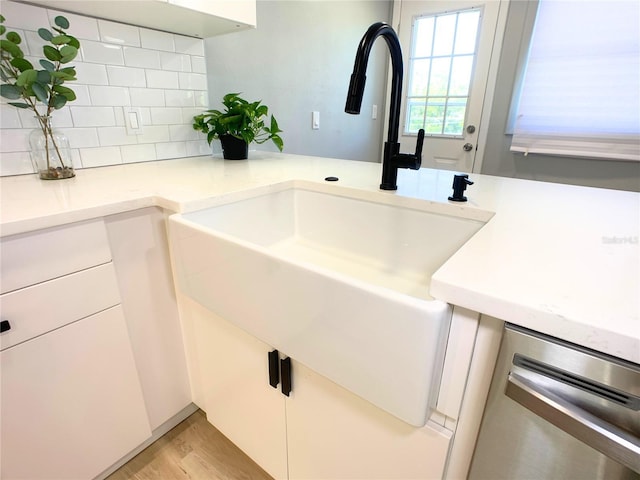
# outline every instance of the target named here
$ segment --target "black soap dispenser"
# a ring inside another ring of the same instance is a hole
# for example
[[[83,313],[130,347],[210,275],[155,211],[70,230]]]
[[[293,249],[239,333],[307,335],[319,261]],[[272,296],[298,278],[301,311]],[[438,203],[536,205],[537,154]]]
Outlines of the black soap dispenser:
[[[474,182],[468,179],[468,174],[455,174],[454,176],[452,188],[453,188],[453,195],[448,197],[448,200],[452,201],[461,202],[466,202],[467,198],[463,194],[467,187],[467,185],[473,185]]]

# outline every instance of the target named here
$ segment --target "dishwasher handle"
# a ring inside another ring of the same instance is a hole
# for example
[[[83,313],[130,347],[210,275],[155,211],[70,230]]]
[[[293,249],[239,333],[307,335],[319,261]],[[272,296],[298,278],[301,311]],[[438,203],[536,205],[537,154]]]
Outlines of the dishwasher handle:
[[[537,385],[532,381],[512,371],[508,377],[505,394],[509,397],[535,414],[589,446],[599,451],[608,457],[635,471],[640,473],[640,440],[634,436],[586,411],[574,405],[555,394]]]

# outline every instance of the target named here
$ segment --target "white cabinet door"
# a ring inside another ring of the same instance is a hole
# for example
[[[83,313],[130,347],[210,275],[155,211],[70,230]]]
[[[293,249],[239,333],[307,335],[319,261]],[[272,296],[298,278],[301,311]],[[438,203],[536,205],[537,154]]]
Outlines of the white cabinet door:
[[[123,314],[117,306],[0,352],[1,380],[0,424],[1,435],[0,452],[2,478],[52,479],[92,479],[151,435]]]
[[[288,398],[268,384],[268,346],[185,296],[181,296],[180,301],[195,402],[207,413],[208,420],[276,479],[304,480],[375,479],[429,479],[442,477],[452,435],[449,430],[430,422],[418,429],[401,421],[293,360],[291,377],[292,391]]]
[[[122,307],[125,315],[135,359],[146,404],[151,429],[157,428],[191,403],[191,395],[180,323],[170,266],[164,215],[159,208],[148,208],[106,217],[105,221],[121,298]]]
[[[61,10],[158,30],[202,38],[244,30],[256,26],[256,0],[138,0],[127,2],[108,0],[79,1],[75,0],[28,0],[29,3],[52,9]],[[3,2],[3,8],[14,10],[11,2]],[[7,18],[12,17],[3,11]],[[16,0],[22,3],[27,0]]]
[[[287,437],[290,480],[349,480],[431,479],[442,478],[452,432],[429,422],[425,427],[417,428],[401,421],[298,363],[293,361],[292,372],[293,391],[287,403]]]
[[[206,412],[208,421],[218,429],[273,477],[277,479],[287,479],[285,398],[278,389],[269,386],[268,363],[269,347],[237,327],[210,312],[195,302],[183,297],[181,301],[191,379],[194,390],[194,402]]]
[[[169,0],[168,3],[204,14],[215,16],[254,26],[256,25],[256,0]]]

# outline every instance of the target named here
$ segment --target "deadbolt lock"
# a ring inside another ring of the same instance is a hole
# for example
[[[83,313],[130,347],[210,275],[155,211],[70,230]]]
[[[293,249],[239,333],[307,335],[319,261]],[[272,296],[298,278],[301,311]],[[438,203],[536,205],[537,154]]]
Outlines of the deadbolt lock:
[[[466,132],[469,134],[473,134],[476,130],[476,127],[473,125],[468,125],[466,128]]]

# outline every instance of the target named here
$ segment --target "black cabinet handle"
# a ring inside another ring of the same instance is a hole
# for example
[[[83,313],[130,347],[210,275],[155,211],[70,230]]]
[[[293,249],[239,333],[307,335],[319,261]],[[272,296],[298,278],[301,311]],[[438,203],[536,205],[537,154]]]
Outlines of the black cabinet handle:
[[[274,350],[268,353],[269,375],[269,384],[275,389],[279,383],[279,363],[278,365],[279,358],[279,354],[278,350]]]
[[[280,363],[280,368],[282,380],[281,392],[288,397],[292,389],[291,378],[291,361],[289,357],[281,360]]]
[[[7,331],[11,329],[11,326],[8,320],[2,320],[0,323],[0,333]]]

